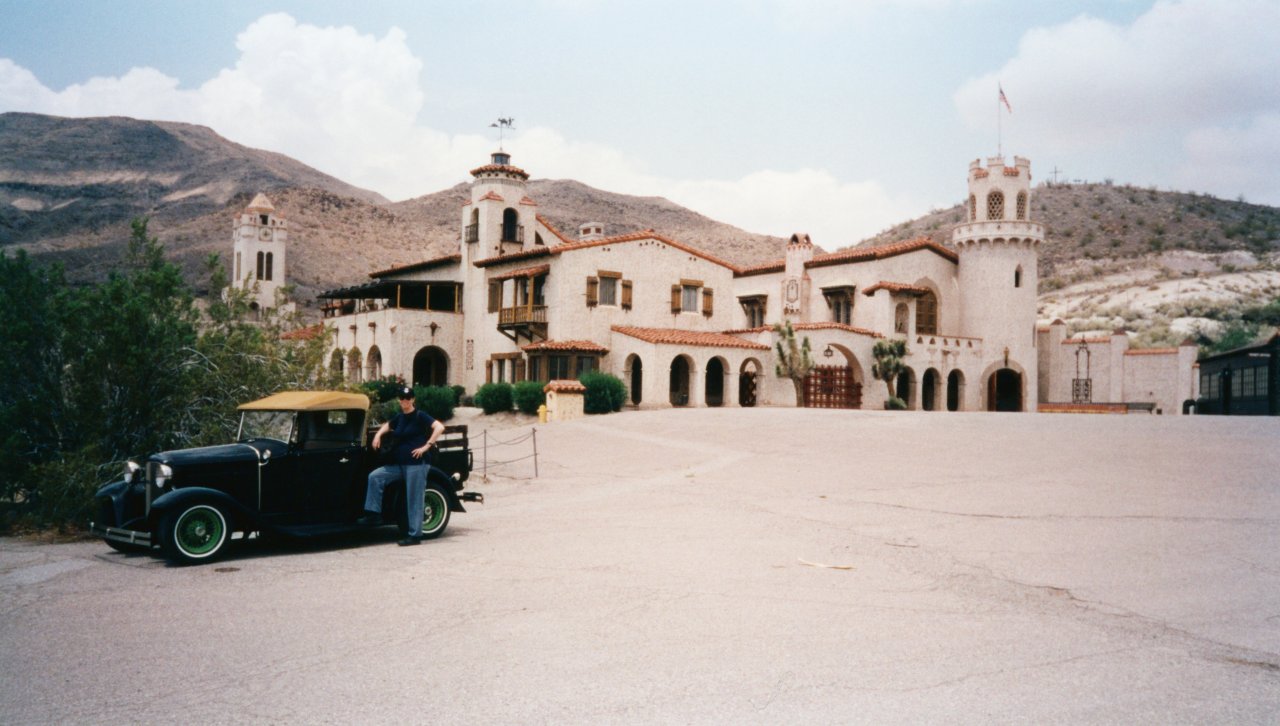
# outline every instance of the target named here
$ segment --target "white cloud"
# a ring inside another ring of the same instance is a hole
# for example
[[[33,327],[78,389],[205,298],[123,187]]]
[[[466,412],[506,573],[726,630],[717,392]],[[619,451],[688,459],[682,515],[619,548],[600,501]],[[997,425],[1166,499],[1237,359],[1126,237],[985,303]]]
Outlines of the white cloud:
[[[467,179],[465,171],[486,161],[493,140],[479,135],[453,135],[420,125],[416,120],[428,101],[422,90],[423,64],[408,47],[404,33],[394,27],[380,38],[345,27],[315,27],[276,12],[256,20],[237,37],[238,61],[192,90],[181,89],[178,80],[152,68],[136,68],[117,78],[95,78],[57,92],[44,87],[29,71],[0,58],[0,110],[20,110],[67,116],[119,115],[204,124],[237,143],[284,153],[350,183],[400,199],[437,191]],[[518,163],[542,178],[572,178],[615,192],[662,196],[748,230],[783,235],[804,229],[829,248],[850,244],[897,221],[920,207],[890,198],[877,184],[843,182],[824,170],[760,171],[733,180],[665,178],[646,169],[642,162],[613,147],[568,140],[552,129],[531,127],[507,142]]]
[[[964,122],[976,129],[992,129],[995,124],[997,83],[1002,83],[1015,111],[1005,125],[1017,134],[1064,154],[1113,150],[1122,156],[1132,143],[1145,143],[1143,158],[1162,159],[1176,152],[1179,140],[1189,152],[1206,142],[1194,140],[1217,127],[1242,128],[1253,126],[1263,116],[1280,112],[1280,85],[1274,81],[1275,68],[1280,68],[1280,47],[1273,34],[1280,25],[1280,4],[1270,0],[1187,0],[1159,2],[1127,27],[1083,15],[1062,25],[1028,31],[1020,40],[1017,55],[997,71],[964,83],[953,96]],[[1202,159],[1200,180],[1215,184],[1227,182],[1225,168],[1221,177],[1212,159]],[[1135,178],[1151,177],[1151,170],[1129,169]]]

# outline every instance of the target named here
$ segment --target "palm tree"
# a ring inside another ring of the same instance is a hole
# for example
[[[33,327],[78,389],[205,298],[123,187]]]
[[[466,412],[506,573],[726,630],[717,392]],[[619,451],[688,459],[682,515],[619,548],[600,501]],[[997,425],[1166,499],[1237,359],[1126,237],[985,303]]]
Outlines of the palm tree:
[[[811,355],[810,341],[806,335],[802,343],[798,344],[790,321],[772,326],[780,339],[774,342],[778,361],[775,368],[776,376],[790,378],[795,388],[797,405],[803,408],[806,404],[805,397],[804,381],[815,365]]]
[[[905,367],[903,360],[907,354],[906,341],[901,339],[890,339],[876,342],[872,352],[875,362],[872,368],[872,373],[874,377],[885,382],[889,397],[886,403],[886,408],[895,409],[902,409],[906,407],[906,403],[896,396],[894,384],[898,376],[904,371]]]

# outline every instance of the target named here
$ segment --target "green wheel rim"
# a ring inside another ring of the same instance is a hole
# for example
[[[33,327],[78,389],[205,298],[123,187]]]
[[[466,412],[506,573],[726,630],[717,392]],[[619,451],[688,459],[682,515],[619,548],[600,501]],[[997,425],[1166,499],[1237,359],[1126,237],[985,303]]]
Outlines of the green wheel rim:
[[[177,545],[185,553],[191,556],[201,556],[208,555],[219,547],[225,535],[225,522],[220,513],[211,507],[203,506],[192,508],[181,515],[175,525],[174,537]]]
[[[443,523],[447,513],[447,503],[444,498],[438,491],[428,488],[425,493],[424,500],[424,516],[422,529],[424,533],[434,531]]]

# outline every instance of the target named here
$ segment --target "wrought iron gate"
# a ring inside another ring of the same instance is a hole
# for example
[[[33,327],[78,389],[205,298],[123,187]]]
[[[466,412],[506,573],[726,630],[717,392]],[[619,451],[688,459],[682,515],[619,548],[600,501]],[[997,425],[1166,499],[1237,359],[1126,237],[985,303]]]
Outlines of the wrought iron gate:
[[[854,380],[852,368],[847,366],[816,366],[805,379],[804,384],[807,407],[856,409],[861,407],[862,386]]]

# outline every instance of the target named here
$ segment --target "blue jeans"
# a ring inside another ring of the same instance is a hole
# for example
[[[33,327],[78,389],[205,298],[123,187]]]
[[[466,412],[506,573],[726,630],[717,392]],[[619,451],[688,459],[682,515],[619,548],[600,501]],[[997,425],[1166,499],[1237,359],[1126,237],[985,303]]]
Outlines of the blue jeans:
[[[387,465],[379,467],[369,474],[365,506],[366,511],[380,512],[385,487],[389,484],[402,480],[406,482],[408,529],[408,537],[421,537],[422,533],[427,464],[425,463],[406,465]]]

